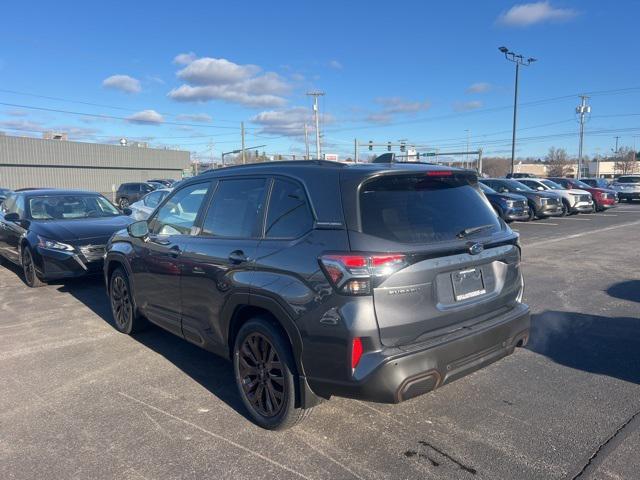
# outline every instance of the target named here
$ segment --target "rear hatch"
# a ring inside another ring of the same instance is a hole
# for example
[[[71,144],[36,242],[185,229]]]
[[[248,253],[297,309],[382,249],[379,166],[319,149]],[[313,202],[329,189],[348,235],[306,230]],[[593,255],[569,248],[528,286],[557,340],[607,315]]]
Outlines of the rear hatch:
[[[404,267],[375,279],[372,287],[375,310],[382,343],[389,346],[405,345],[438,337],[489,319],[513,307],[521,287],[519,267],[520,254],[516,236],[496,215],[490,204],[478,189],[476,175],[469,172],[436,170],[408,173],[389,172],[365,180],[359,185],[358,200],[360,225],[349,232],[352,251],[392,253],[405,255]]]

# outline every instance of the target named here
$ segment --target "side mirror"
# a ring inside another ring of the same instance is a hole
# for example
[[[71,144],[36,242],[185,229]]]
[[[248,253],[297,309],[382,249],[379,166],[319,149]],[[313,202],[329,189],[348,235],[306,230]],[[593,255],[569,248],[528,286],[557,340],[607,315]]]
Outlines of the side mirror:
[[[13,212],[11,213],[6,213],[4,217],[5,221],[12,222],[14,222],[15,223],[20,221],[20,217],[18,213]]]
[[[134,222],[127,227],[127,230],[130,236],[136,238],[144,238],[149,235],[148,222],[143,220],[143,221]]]
[[[124,215],[130,216],[132,213],[132,209],[128,207],[126,207],[122,209],[121,210]]]
[[[501,193],[509,193],[509,191],[506,187],[502,187],[500,190]]]
[[[537,189],[539,191],[544,191],[544,188],[542,186],[538,186]]]

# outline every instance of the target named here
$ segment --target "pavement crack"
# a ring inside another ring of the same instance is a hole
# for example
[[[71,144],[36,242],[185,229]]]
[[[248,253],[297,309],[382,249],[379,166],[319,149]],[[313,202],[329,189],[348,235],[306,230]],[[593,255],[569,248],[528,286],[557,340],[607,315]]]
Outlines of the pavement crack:
[[[583,478],[588,478],[587,476],[594,472],[604,460],[627,436],[640,427],[640,410],[638,410],[626,421],[622,424],[603,442],[602,442],[589,458],[580,471],[573,476],[570,480],[577,480]]]
[[[477,470],[471,467],[464,464],[460,461],[445,452],[439,448],[425,441],[422,440],[417,443],[423,446],[427,447],[433,450],[445,458],[449,460],[455,464],[461,469],[473,475],[477,474]],[[427,457],[435,466],[437,466],[431,458]],[[410,454],[406,456],[411,456]]]

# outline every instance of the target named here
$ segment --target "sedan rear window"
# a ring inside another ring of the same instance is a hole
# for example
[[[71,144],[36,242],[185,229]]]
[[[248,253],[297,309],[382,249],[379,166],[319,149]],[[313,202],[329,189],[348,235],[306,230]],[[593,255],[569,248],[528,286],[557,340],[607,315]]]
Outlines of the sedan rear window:
[[[499,231],[501,227],[497,216],[484,196],[473,184],[473,180],[465,175],[456,175],[437,177],[422,176],[386,176],[372,180],[361,186],[360,197],[360,212],[363,233],[402,243],[429,243],[454,240],[463,230],[479,226],[490,226],[482,231]]]

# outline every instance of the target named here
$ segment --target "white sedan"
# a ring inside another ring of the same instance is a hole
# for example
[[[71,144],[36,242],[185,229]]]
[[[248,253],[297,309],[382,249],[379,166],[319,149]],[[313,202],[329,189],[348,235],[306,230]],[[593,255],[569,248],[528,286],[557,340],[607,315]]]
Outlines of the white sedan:
[[[137,221],[142,220],[146,220],[160,203],[161,203],[173,189],[167,188],[162,188],[153,191],[144,196],[142,199],[134,203],[129,206],[132,212],[130,216]]]

